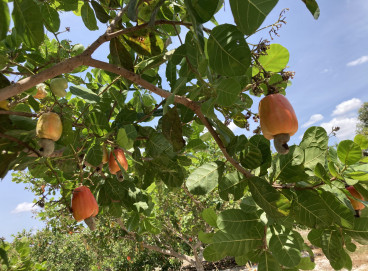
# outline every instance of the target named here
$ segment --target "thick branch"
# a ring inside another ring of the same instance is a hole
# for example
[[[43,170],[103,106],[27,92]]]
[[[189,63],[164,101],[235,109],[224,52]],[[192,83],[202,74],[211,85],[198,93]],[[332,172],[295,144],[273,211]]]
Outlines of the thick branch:
[[[36,114],[25,112],[8,111],[0,110],[0,115],[15,115],[29,117],[38,117],[38,115]]]
[[[43,71],[39,73],[26,78],[20,80],[14,84],[11,85],[0,90],[0,100],[4,100],[11,97],[21,93],[31,88],[36,85],[61,74],[70,72],[83,64],[83,57],[77,56],[66,60],[57,64],[54,66]]]

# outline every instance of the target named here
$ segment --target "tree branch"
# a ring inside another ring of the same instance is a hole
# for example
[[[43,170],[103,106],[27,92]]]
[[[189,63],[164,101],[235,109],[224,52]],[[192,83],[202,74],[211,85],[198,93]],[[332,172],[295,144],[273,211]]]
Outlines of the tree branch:
[[[0,115],[15,115],[19,116],[32,117],[38,117],[38,114],[36,114],[25,112],[8,111],[0,110]]]

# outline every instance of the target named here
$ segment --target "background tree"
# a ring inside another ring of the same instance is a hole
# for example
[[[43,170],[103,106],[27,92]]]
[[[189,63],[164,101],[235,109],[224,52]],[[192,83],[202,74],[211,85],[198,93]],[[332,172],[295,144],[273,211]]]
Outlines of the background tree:
[[[357,133],[360,134],[368,135],[368,102],[365,102],[360,108],[358,112],[358,118],[359,122],[357,126]]]
[[[91,237],[105,234],[104,230],[117,232],[104,240],[119,242],[121,237],[151,250],[183,260],[187,260],[199,270],[204,270],[202,256],[208,261],[216,261],[228,256],[235,257],[237,263],[256,262],[260,270],[280,270],[313,269],[312,253],[296,229],[303,227],[309,229],[308,239],[314,246],[321,247],[334,269],[353,268],[349,253],[356,250],[352,240],[364,243],[368,241],[368,219],[364,211],[359,218],[349,199],[363,201],[352,196],[345,187],[352,186],[367,199],[368,191],[365,183],[368,179],[367,159],[362,157],[362,149],[368,148],[368,140],[363,136],[341,141],[336,148],[328,146],[328,135],[322,127],[311,127],[306,131],[300,144],[291,146],[285,155],[271,153],[270,142],[256,130],[253,137],[237,136],[226,126],[232,121],[241,128],[249,129],[249,118],[258,119],[258,114],[250,110],[254,97],[272,94],[284,94],[293,73],[286,70],[290,54],[284,46],[263,41],[253,45],[246,42],[258,29],[278,1],[230,0],[230,7],[236,24],[218,24],[213,17],[224,1],[159,0],[145,1],[55,1],[13,0],[13,5],[3,0],[0,4],[0,62],[1,76],[0,145],[1,151],[0,176],[5,176],[9,170],[22,171],[14,176],[15,181],[33,183],[32,189],[38,196],[37,204],[46,209],[41,215],[55,231],[66,232],[78,225],[72,219],[70,201],[74,189],[82,184],[89,187],[97,200],[100,211],[97,217],[97,230],[90,233]],[[87,47],[61,39],[59,12],[71,12],[82,17],[84,25],[91,31],[98,29],[97,20],[107,25],[106,32]],[[105,154],[110,150],[110,162],[119,157],[113,151],[118,148],[128,157],[119,161],[120,172],[112,171]],[[93,54],[104,43],[109,43],[109,54],[103,61],[92,58]],[[318,4],[313,0],[303,1],[316,19],[319,14]],[[273,34],[284,21],[282,12],[277,22],[269,27]],[[9,33],[10,14],[15,27]],[[40,118],[46,114],[52,115],[53,120]],[[59,117],[62,124],[62,133],[60,138]],[[52,133],[44,133],[50,124]],[[202,25],[210,21],[212,28]],[[174,38],[178,42],[168,47]]]

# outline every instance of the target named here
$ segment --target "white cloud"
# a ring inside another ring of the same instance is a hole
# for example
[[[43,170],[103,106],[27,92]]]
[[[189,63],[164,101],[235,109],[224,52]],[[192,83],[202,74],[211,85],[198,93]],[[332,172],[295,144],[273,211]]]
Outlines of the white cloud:
[[[40,207],[36,206],[34,206],[34,203],[24,202],[19,204],[18,204],[15,209],[11,211],[11,213],[15,213],[28,212],[36,211],[40,209]]]
[[[319,121],[320,121],[324,118],[323,115],[319,114],[316,114],[312,115],[308,121],[302,125],[302,128],[304,128],[316,123]]]
[[[336,132],[336,136],[339,140],[352,139],[354,138],[356,129],[356,125],[358,121],[355,117],[350,118],[346,117],[342,117],[344,118],[334,118],[330,121],[325,123],[322,123],[320,126],[324,128],[327,132],[329,134],[332,130],[333,127],[340,127],[339,131]]]
[[[360,65],[366,62],[368,62],[368,56],[363,56],[355,60],[348,63],[347,62],[347,66],[355,66]]]
[[[351,100],[345,101],[336,106],[335,110],[333,111],[332,116],[342,115],[353,110],[357,110],[356,111],[361,107],[362,103],[361,99],[353,98]]]

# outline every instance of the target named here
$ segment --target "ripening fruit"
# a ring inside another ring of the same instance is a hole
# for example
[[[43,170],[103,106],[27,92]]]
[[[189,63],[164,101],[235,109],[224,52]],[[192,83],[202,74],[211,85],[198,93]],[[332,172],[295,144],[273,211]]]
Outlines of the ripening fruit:
[[[37,93],[34,95],[32,96],[36,99],[42,99],[46,97],[47,95],[47,91],[45,90],[46,86],[44,83],[42,83],[37,85],[36,84]]]
[[[127,260],[130,261],[131,261],[131,257],[129,256],[127,256]]]
[[[298,129],[298,121],[293,108],[289,102],[286,97],[281,94],[270,94],[265,97],[260,101],[259,106],[259,112],[260,124],[262,132],[265,138],[270,139],[268,140],[274,139],[274,145],[278,153],[287,154],[289,150],[287,143],[292,135],[294,135]]]
[[[107,149],[105,145],[103,147],[103,154],[102,163],[105,164],[109,161],[109,157]]]
[[[81,186],[73,190],[72,204],[72,208],[73,216],[77,222],[84,220],[85,222],[91,230],[95,230],[96,228],[94,217],[98,214],[99,208],[96,200],[88,187],[84,186]]]
[[[41,147],[40,151],[43,156],[50,156],[54,151],[55,146],[54,142],[60,139],[62,132],[62,123],[60,118],[58,114],[52,112],[48,112],[41,115],[37,123],[36,130],[36,134],[39,139],[40,137],[39,143]]]
[[[8,103],[8,101],[6,100],[2,100],[4,101],[0,101],[0,108],[5,110],[9,110]]]
[[[349,193],[355,198],[348,197],[353,207],[356,212],[356,216],[359,217],[360,215],[360,210],[364,209],[365,207],[366,206],[362,203],[353,198],[359,199],[363,201],[365,200],[363,196],[357,191],[356,190],[353,186],[349,186],[346,188],[349,192]]]
[[[50,87],[51,91],[57,96],[61,97],[65,97],[67,93],[65,90],[68,86],[68,81],[64,78],[55,78],[51,80]]]
[[[127,171],[128,167],[128,163],[125,156],[124,151],[121,149],[118,148],[111,151],[109,161],[109,169],[111,174],[115,174],[120,171],[120,168],[117,162],[118,161],[121,166]],[[116,156],[116,160],[115,158]]]

